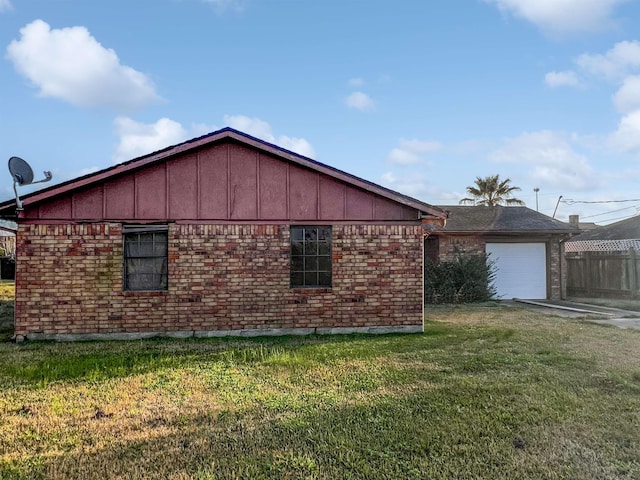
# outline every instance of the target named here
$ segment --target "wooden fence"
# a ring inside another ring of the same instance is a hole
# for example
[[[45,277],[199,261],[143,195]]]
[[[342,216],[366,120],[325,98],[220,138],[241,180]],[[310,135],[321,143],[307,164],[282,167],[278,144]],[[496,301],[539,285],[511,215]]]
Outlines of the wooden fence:
[[[633,248],[625,252],[580,252],[566,253],[565,257],[567,262],[567,296],[573,296],[623,298],[640,298],[640,293],[638,284],[640,279],[640,256]]]

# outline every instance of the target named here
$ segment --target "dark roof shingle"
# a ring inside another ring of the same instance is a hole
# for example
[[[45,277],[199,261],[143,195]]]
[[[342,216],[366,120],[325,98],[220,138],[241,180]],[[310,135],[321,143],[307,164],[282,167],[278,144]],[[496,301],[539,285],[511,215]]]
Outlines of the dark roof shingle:
[[[621,240],[640,239],[640,215],[608,225],[599,227],[572,238],[572,241],[601,240]]]
[[[443,231],[449,233],[455,232],[466,233],[519,233],[578,233],[578,229],[570,224],[557,220],[523,206],[439,206],[449,212],[449,217]]]

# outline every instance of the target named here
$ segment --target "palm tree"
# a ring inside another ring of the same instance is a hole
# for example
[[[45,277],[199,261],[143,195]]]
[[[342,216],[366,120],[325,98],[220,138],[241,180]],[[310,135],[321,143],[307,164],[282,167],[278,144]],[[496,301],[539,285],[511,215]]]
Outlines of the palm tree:
[[[503,205],[501,204],[512,205],[524,205],[523,201],[512,197],[513,192],[521,190],[520,188],[510,185],[511,179],[500,180],[499,174],[485,177],[486,178],[476,177],[474,182],[476,186],[470,186],[466,188],[467,192],[471,197],[460,200],[459,204],[468,204],[488,206]]]

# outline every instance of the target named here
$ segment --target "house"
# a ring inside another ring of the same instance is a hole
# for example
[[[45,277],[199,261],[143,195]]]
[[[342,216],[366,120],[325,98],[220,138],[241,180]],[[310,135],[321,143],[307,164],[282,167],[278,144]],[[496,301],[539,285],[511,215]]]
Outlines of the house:
[[[15,258],[16,236],[16,225],[12,222],[7,222],[0,220],[0,280],[15,280]]]
[[[579,215],[569,215],[569,224],[579,228],[580,232],[592,230],[600,226],[593,222],[581,222]]]
[[[627,251],[631,248],[636,250],[640,250],[640,215],[638,215],[618,222],[588,230],[573,238],[566,244],[567,252],[598,251]]]
[[[451,261],[460,255],[489,254],[496,267],[494,284],[499,298],[508,299],[514,298],[533,299],[558,299],[562,297],[562,241],[579,232],[577,228],[525,207],[517,206],[440,206],[450,214],[443,229],[435,228],[425,241],[425,255],[433,261]]]
[[[640,249],[640,216],[635,216],[621,221],[587,231],[572,238],[565,245],[565,254],[567,266],[567,292],[569,296],[587,297],[636,298],[640,297],[640,270],[637,259]]]
[[[15,336],[37,339],[137,338],[151,336],[201,336],[373,332],[418,332],[423,330],[423,223],[443,222],[447,214],[442,210],[229,128],[24,196],[24,208],[18,215],[15,320]],[[0,203],[0,217],[15,219],[16,201]]]

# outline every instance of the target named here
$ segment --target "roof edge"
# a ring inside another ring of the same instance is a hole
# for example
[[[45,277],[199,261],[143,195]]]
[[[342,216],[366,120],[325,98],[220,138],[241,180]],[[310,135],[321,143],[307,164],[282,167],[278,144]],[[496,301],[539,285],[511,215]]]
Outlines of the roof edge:
[[[379,185],[273,144],[230,127],[226,127],[219,130],[186,141],[127,161],[113,166],[30,193],[20,198],[25,205],[30,205],[85,187],[131,172],[186,152],[225,140],[231,140],[246,145],[282,158],[299,165],[327,175],[420,211],[429,215],[440,218],[447,218],[449,214],[445,210]],[[0,216],[10,214],[5,210],[15,208],[16,200],[11,199],[0,204]],[[15,217],[15,212],[11,212],[11,217]]]

